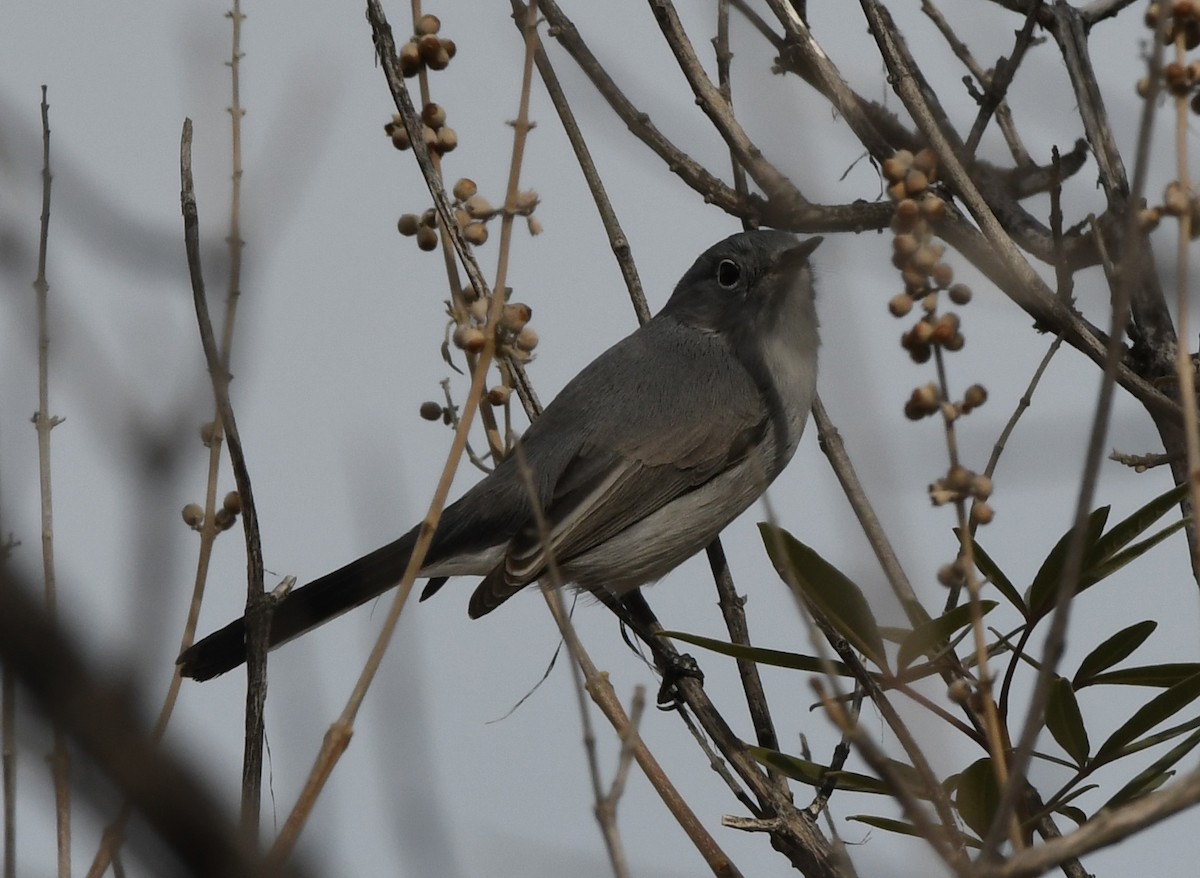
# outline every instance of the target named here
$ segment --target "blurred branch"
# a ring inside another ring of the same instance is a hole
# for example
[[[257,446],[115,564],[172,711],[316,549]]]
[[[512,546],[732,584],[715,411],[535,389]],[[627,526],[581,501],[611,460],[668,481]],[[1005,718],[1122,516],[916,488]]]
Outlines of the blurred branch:
[[[115,785],[141,815],[154,834],[133,839],[151,863],[161,856],[163,848],[173,853],[187,874],[212,878],[254,878],[263,874],[211,793],[181,761],[158,743],[138,714],[130,681],[99,676],[94,670],[103,664],[97,657],[80,654],[75,645],[85,639],[63,631],[33,599],[30,587],[0,566],[0,660],[11,668],[38,710],[61,727],[88,760]],[[98,785],[90,790],[99,803],[112,794]],[[285,874],[298,875],[298,870],[288,869]]]

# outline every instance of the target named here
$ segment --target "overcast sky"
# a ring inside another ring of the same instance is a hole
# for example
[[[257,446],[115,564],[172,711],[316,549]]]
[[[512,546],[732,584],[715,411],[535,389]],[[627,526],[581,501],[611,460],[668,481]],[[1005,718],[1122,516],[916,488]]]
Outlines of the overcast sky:
[[[194,575],[198,538],[181,523],[181,507],[203,501],[207,456],[198,432],[213,410],[188,287],[179,209],[179,135],[185,116],[194,119],[196,179],[210,300],[223,301],[229,197],[229,24],[219,3],[7,3],[0,15],[0,526],[21,540],[14,562],[31,575],[40,570],[36,443],[28,418],[37,404],[34,280],[41,187],[39,86],[49,85],[54,181],[49,260],[52,412],[67,419],[53,434],[54,521],[62,619],[101,663],[133,672],[151,718],[170,679]],[[417,414],[446,377],[460,402],[468,385],[441,361],[445,289],[443,261],[396,234],[396,217],[430,206],[411,154],[395,152],[382,131],[392,107],[359,4],[248,3],[243,38],[245,258],[231,389],[258,504],[269,584],[290,573],[304,583],[396,537],[424,514],[452,437]],[[408,607],[343,759],[311,818],[300,849],[319,875],[610,875],[594,820],[571,679],[561,660],[533,696],[559,638],[534,590],[477,623],[465,617],[471,581],[456,581],[428,603]],[[954,555],[951,512],[929,508],[924,489],[946,466],[940,425],[903,419],[903,401],[934,373],[907,360],[885,303],[899,288],[886,235],[830,235],[816,256],[823,338],[820,390],[911,578],[932,609],[944,600],[932,573]],[[636,326],[618,271],[553,110],[536,82],[522,187],[538,191],[543,234],[533,240],[518,226],[509,281],[543,339],[529,373],[545,402],[581,367]],[[1022,586],[1070,521],[1099,374],[1083,357],[1063,348],[996,472],[996,520],[979,539]],[[625,229],[655,311],[697,254],[740,226],[685,188],[625,130],[556,46],[553,56]],[[432,86],[462,144],[446,161],[448,179],[470,175],[494,204],[502,201],[519,90],[521,43],[504,2],[433,6],[459,53]],[[272,655],[266,833],[285,819],[328,727],[346,700],[388,606],[386,597]],[[769,48],[735,20],[735,106],[752,137],[815,202],[879,198],[879,178],[829,108],[795,77],[771,76]],[[643,4],[579,3],[567,9],[628,94],[697,159],[724,174],[729,154],[704,122]],[[976,280],[976,301],[963,312],[967,349],[949,360],[953,388],[985,382],[991,401],[960,426],[966,465],[980,470],[1048,343],[998,291]],[[1109,633],[1143,617],[1161,622],[1137,661],[1196,661],[1197,600],[1178,537],[1080,604],[1066,666]],[[781,523],[863,585],[880,620],[898,625],[900,615],[811,431],[769,497]],[[790,874],[763,837],[720,829],[721,815],[743,813],[675,716],[648,711],[642,733],[666,770],[746,875]],[[169,735],[235,813],[240,775],[242,674],[186,685]],[[811,652],[804,624],[757,541],[758,504],[726,531],[725,544],[758,644]],[[1082,135],[1059,60],[1050,45],[1033,49],[1014,87],[1014,112],[1037,160]],[[697,875],[704,865],[635,770],[619,818],[634,875]],[[44,731],[23,720],[19,791],[20,874],[51,874],[55,857]],[[893,813],[880,801],[837,795],[832,809],[863,875],[926,875],[934,861],[923,845],[843,821],[851,813]],[[811,3],[814,33],[856,89],[884,101],[886,82],[855,4]],[[1131,157],[1141,34],[1130,15],[1095,37],[1099,69],[1121,146]],[[1200,858],[1200,841],[1181,818],[1130,844],[1084,861],[1098,875],[1157,868],[1182,874]],[[724,637],[706,564],[693,559],[648,594],[668,627]],[[765,671],[784,749],[797,753],[802,732],[818,761],[828,761],[837,737],[812,703],[805,675]],[[574,616],[585,642],[623,697],[656,679],[623,645],[609,612],[587,603]],[[243,542],[237,529],[217,540],[201,634],[240,614],[244,599]],[[957,119],[974,115],[957,66],[928,24],[906,10],[900,21]],[[946,13],[989,64],[1021,21],[983,4],[946,0]],[[1165,471],[1140,476],[1106,462],[1098,496],[1119,518],[1169,486]],[[1119,394],[1108,445],[1135,454],[1161,449],[1143,410]],[[709,692],[741,735],[751,737],[730,661],[701,655]],[[943,774],[977,756],[914,709],[911,719]],[[95,812],[81,801],[74,830],[75,869],[86,869],[111,806]],[[1068,225],[1102,207],[1090,165],[1068,191]],[[714,4],[679,4],[707,63]],[[1149,694],[1112,690],[1080,696],[1089,717],[1106,703],[1126,713]],[[1076,291],[1085,314],[1105,323],[1106,288],[1094,273]],[[599,719],[602,763],[611,771],[618,745]],[[386,6],[398,34],[405,33],[406,4]],[[490,276],[496,263],[496,236],[478,254]],[[479,475],[464,464],[454,485],[458,495]],[[990,136],[982,153],[1003,163],[1003,146]],[[1055,769],[1035,767],[1035,779],[1055,787]],[[882,736],[883,721],[866,709],[866,729]],[[1113,789],[1080,802],[1096,808]]]

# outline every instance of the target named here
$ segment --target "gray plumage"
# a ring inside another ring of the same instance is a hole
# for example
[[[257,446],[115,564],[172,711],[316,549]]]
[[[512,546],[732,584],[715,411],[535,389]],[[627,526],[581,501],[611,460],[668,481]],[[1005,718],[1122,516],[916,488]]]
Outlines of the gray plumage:
[[[618,596],[661,577],[707,545],[721,529],[754,502],[793,457],[815,392],[818,338],[812,274],[807,259],[821,238],[800,241],[786,232],[760,231],[734,235],[708,249],[682,278],[664,308],[644,326],[600,355],[570,382],[519,440],[549,533],[549,545],[564,580],[589,591],[605,590]],[[533,500],[514,453],[444,512],[419,575],[433,579],[421,599],[434,594],[448,576],[484,575],[469,604],[470,617],[482,616],[547,572],[546,550],[536,528]],[[398,584],[419,531],[415,528],[400,539],[292,593],[275,609],[270,645],[278,645]],[[244,624],[237,620],[186,651],[178,660],[185,675],[205,680],[244,662]]]

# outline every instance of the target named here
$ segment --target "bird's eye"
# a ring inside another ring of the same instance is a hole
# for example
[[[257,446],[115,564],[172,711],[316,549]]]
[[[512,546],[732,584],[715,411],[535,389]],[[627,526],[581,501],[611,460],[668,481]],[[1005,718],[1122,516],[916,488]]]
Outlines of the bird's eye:
[[[722,259],[718,265],[716,275],[717,280],[721,287],[727,289],[731,289],[736,286],[740,278],[741,272],[740,266],[732,260],[728,259]]]

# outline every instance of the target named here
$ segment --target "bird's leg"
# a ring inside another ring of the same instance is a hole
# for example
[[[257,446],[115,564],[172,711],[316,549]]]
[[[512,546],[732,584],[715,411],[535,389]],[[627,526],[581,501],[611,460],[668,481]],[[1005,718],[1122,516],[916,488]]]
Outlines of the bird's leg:
[[[675,685],[681,677],[692,677],[702,683],[704,678],[696,661],[690,655],[678,653],[671,641],[661,636],[662,627],[639,589],[635,589],[619,598],[606,592],[598,594],[599,598],[617,615],[621,622],[635,633],[650,649],[658,669],[663,676],[657,699],[658,708],[665,710],[675,709],[680,701]]]

